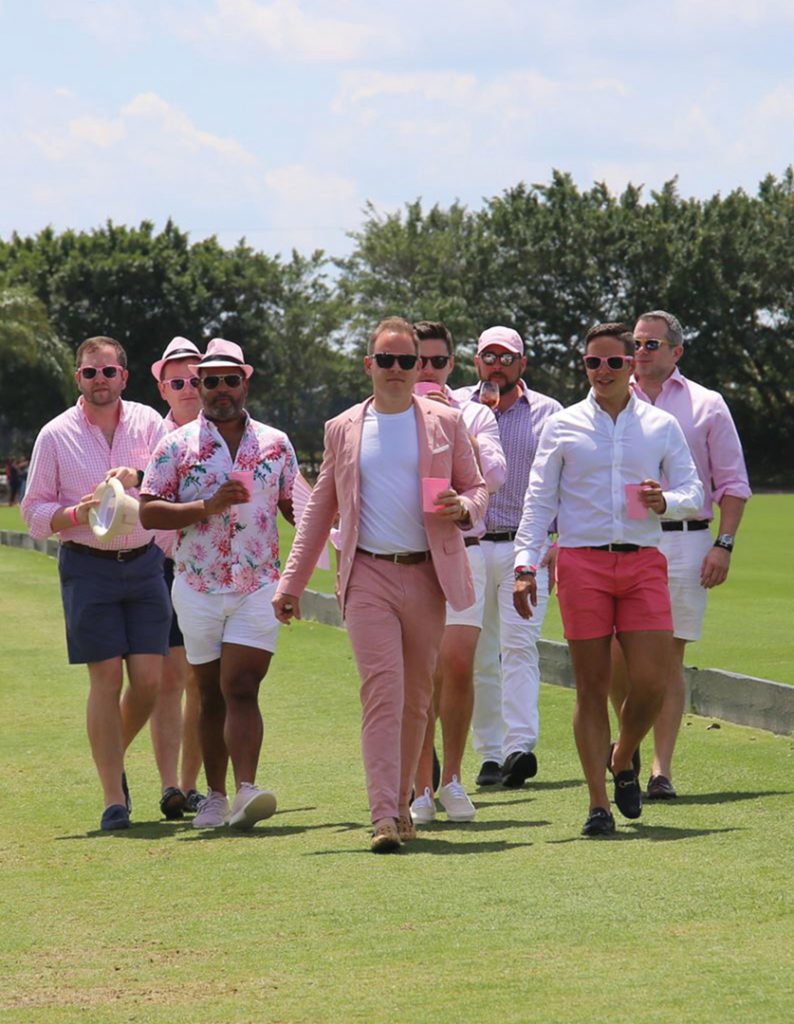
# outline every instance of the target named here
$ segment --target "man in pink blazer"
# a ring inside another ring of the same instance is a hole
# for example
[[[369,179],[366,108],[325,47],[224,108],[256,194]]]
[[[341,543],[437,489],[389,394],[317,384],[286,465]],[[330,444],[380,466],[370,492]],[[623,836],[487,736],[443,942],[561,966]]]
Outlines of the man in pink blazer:
[[[373,396],[326,423],[324,461],[273,600],[276,615],[282,623],[300,617],[299,602],[338,511],[341,515],[341,548],[338,561],[338,595],[361,678],[362,748],[374,832],[371,845],[372,852],[392,852],[416,835],[409,811],[411,789],[426,725],[435,664],[445,622],[445,600],[458,611],[476,599],[462,533],[485,515],[488,497],[463,420],[457,411],[412,394],[418,374],[418,343],[412,323],[393,316],[381,322],[373,333],[363,365],[373,384]],[[451,484],[435,492],[433,510],[423,510],[422,478],[442,478]]]

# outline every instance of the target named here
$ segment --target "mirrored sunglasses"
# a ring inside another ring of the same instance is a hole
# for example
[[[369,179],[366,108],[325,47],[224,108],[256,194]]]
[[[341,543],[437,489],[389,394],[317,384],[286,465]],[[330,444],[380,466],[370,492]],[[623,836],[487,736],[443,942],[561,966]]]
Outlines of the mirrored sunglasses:
[[[489,366],[493,365],[498,361],[503,367],[511,366],[519,357],[517,354],[509,352],[501,352],[499,353],[486,351],[480,354],[479,358],[482,363]]]

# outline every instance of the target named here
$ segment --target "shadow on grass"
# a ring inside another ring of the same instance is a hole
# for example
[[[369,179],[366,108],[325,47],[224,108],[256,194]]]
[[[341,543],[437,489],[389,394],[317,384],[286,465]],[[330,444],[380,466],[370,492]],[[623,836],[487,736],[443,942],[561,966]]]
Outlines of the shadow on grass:
[[[706,805],[737,802],[767,797],[782,796],[790,796],[794,791],[732,791],[730,792],[721,792],[679,795],[675,799],[668,801],[653,801],[653,803],[665,803],[669,806],[673,807],[677,805]]]
[[[514,788],[505,788],[501,786],[477,787],[475,791],[478,797],[487,796],[512,795],[521,793],[530,794],[534,791],[553,791],[584,786],[584,779],[565,779],[567,780],[543,781],[530,781],[523,786]]]
[[[499,831],[503,829],[539,827],[548,826],[551,822],[544,820],[528,821],[530,820],[500,819],[489,821],[478,820],[467,822],[458,822],[447,820],[438,820],[421,826],[418,838],[422,839],[425,834],[430,835],[444,832],[457,831],[465,833],[471,833]]]
[[[455,842],[443,839],[427,839],[417,838],[390,856],[401,856],[419,854],[427,854],[448,856],[452,855],[491,854],[532,847],[532,842],[512,842],[505,840],[484,841]],[[304,854],[304,856],[330,856],[363,855],[369,858],[373,856],[368,842],[359,849],[329,850],[312,851]]]
[[[733,827],[710,829],[684,828],[677,828],[669,826],[650,826],[635,823],[623,824],[632,831],[623,831],[619,828],[616,832],[608,836],[586,837],[578,835],[565,839],[547,841],[549,845],[560,845],[575,842],[592,842],[596,841],[616,842],[642,840],[653,842],[667,842],[725,834],[747,830]]]

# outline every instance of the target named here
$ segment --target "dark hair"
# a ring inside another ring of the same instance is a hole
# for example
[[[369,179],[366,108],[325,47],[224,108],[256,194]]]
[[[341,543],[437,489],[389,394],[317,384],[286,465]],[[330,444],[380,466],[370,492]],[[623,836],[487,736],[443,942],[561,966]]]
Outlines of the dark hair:
[[[92,353],[104,347],[111,347],[115,350],[119,365],[126,369],[127,367],[127,358],[126,353],[121,344],[112,338],[105,336],[96,336],[87,339],[80,344],[75,355],[75,366],[79,369],[81,365],[83,356],[87,353]]]
[[[448,355],[453,355],[453,339],[450,331],[443,322],[423,320],[414,324],[417,337],[419,341],[426,340],[439,340],[444,342],[446,346]]]
[[[621,342],[627,355],[634,355],[636,350],[633,334],[624,322],[608,322],[597,324],[590,328],[586,335],[584,348],[586,352],[591,342],[600,337],[611,337]]]
[[[415,351],[418,351],[418,340],[416,331],[413,324],[406,319],[398,316],[390,316],[380,321],[376,326],[371,335],[368,343],[367,352],[370,356],[373,353],[375,344],[379,336],[386,331],[392,331],[407,336],[412,341]]]

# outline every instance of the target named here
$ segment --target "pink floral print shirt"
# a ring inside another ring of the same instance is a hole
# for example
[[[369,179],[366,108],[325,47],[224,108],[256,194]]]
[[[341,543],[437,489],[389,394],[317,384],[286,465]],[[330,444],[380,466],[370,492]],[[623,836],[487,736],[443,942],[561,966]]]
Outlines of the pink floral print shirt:
[[[140,493],[174,502],[188,502],[210,498],[227,479],[233,470],[254,471],[254,488],[251,503],[233,506],[224,512],[177,531],[174,550],[175,572],[183,574],[187,583],[199,593],[250,593],[278,580],[280,567],[276,517],[279,500],[290,500],[298,467],[294,450],[286,434],[246,416],[246,426],[234,462],[224,440],[215,426],[200,413],[197,419],[170,433],[157,446],[146,470]]]

